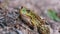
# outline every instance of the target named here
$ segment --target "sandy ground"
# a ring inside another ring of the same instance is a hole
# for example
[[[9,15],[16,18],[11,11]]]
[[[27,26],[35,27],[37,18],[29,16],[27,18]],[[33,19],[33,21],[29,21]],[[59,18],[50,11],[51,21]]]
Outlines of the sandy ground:
[[[59,30],[60,28],[60,22],[56,22],[50,19],[46,14],[46,10],[49,8],[51,8],[55,10],[59,13],[60,11],[60,0],[0,0],[0,7],[4,9],[0,10],[0,19],[3,19],[1,20],[0,21],[1,22],[6,21],[7,25],[8,23],[9,28],[11,24],[13,28],[14,25],[12,25],[17,23],[15,22],[19,23],[21,21],[17,20],[16,22],[15,18],[16,20],[19,15],[19,13],[18,9],[15,8],[21,8],[21,6],[27,7],[29,9],[34,10],[34,12],[40,16],[42,16],[45,20],[46,18],[47,23],[48,22],[50,30],[50,34],[60,34]],[[36,32],[32,32],[34,33],[30,32],[28,33],[29,30],[25,30],[21,27],[22,30],[17,32],[21,32],[22,31],[24,33],[18,33],[21,34],[39,34]],[[0,34],[4,34],[5,32],[1,33]],[[16,13],[17,13],[17,14],[16,15]],[[3,29],[3,31],[4,31],[4,30]]]

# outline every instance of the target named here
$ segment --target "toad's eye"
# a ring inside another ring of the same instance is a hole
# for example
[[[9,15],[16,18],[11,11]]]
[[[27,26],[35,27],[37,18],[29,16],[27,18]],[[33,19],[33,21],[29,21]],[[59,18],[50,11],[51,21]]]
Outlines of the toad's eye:
[[[30,13],[30,10],[25,10],[29,13]]]

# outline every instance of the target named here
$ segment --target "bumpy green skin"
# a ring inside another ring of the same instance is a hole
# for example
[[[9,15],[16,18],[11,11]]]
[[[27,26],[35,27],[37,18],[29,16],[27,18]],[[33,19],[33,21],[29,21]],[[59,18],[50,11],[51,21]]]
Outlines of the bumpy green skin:
[[[51,9],[48,9],[48,13],[47,11],[49,17],[55,21],[60,21],[60,17],[59,19],[57,15],[56,16],[56,11]]]
[[[37,15],[30,10],[31,11],[27,10],[28,9],[23,7],[20,11],[20,14],[23,15],[30,17],[30,18],[32,25],[36,26],[38,30],[39,30],[41,34],[50,34],[49,28],[44,26],[45,24],[45,22]]]

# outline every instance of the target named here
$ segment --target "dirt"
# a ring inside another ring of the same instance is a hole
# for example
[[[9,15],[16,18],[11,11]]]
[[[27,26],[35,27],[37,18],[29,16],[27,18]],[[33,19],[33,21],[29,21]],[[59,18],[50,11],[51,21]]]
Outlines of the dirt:
[[[33,31],[29,29],[31,28],[28,28],[28,26],[22,23],[18,17],[20,14],[19,15],[19,10],[21,7],[22,6],[23,6],[31,10],[34,10],[34,12],[43,18],[46,19],[47,23],[48,22],[50,30],[50,34],[60,34],[59,27],[60,29],[60,22],[56,22],[48,17],[46,13],[48,11],[45,11],[49,8],[51,8],[57,11],[58,12],[60,12],[59,8],[60,10],[60,0],[0,0],[0,25],[1,23],[0,28],[0,34],[38,34],[38,32],[37,31]],[[17,29],[13,27],[17,25],[16,24],[20,25],[17,27]],[[3,26],[3,27],[2,28],[2,26]],[[12,32],[11,33],[11,31],[12,31]]]

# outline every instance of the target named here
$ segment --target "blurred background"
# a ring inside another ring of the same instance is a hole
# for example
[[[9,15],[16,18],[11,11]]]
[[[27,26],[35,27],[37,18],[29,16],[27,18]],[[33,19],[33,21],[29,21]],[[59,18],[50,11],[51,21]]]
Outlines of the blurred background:
[[[19,11],[21,7],[22,6],[23,6],[31,10],[35,10],[33,12],[40,16],[41,18],[45,19],[48,23],[50,30],[50,34],[60,34],[60,0],[0,0],[0,34],[37,34],[39,33],[35,31],[31,31],[28,27],[29,26],[27,26],[20,21],[18,17],[20,14],[19,15]],[[53,14],[51,15],[49,15],[48,10],[48,9],[52,9],[54,13],[55,11],[58,19],[55,19],[55,20],[50,17],[50,16],[54,17],[53,18],[55,17],[52,16],[54,14],[52,13],[49,14]],[[25,29],[25,27],[26,27],[26,28]]]

